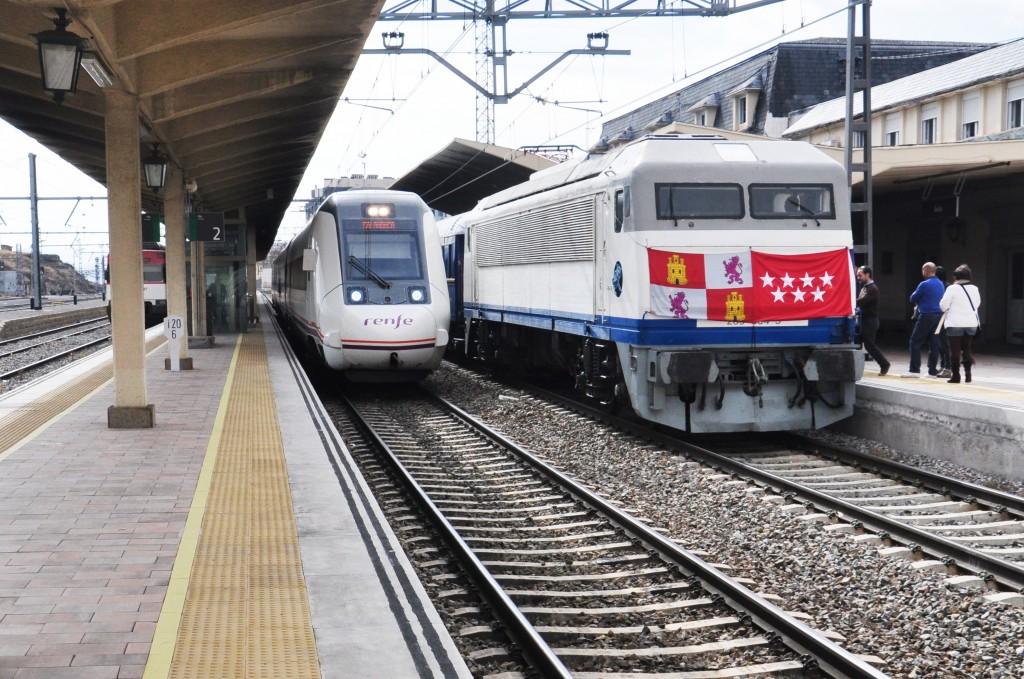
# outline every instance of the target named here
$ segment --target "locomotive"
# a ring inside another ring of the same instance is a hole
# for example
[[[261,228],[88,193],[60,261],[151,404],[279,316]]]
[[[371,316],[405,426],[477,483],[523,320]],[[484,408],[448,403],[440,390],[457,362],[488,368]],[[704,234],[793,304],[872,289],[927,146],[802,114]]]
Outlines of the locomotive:
[[[808,143],[770,140],[729,140],[717,135],[652,135],[533,174],[530,180],[481,200],[473,210],[441,222],[442,247],[451,287],[453,349],[484,363],[530,371],[567,372],[579,392],[609,408],[628,406],[643,419],[690,433],[787,430],[822,427],[852,415],[855,383],[863,374],[864,358],[855,341],[855,293],[849,195],[844,168]]]
[[[441,363],[449,337],[450,310],[438,232],[434,214],[417,195],[405,192],[380,190],[354,190],[329,194],[303,230],[294,237],[273,262],[272,299],[276,313],[316,360],[353,381],[409,381],[423,379]]]

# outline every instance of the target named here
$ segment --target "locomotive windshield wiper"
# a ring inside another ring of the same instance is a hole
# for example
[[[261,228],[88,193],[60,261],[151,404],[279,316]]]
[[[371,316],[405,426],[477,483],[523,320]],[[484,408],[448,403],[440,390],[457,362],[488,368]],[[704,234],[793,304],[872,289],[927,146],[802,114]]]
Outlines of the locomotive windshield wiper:
[[[374,271],[366,264],[351,254],[348,261],[359,271],[370,278],[380,286],[385,289],[390,288],[391,284]]]
[[[818,213],[802,204],[793,197],[786,198],[786,205],[792,205],[802,212],[810,216],[816,222],[816,226],[820,226],[820,222],[817,217]]]

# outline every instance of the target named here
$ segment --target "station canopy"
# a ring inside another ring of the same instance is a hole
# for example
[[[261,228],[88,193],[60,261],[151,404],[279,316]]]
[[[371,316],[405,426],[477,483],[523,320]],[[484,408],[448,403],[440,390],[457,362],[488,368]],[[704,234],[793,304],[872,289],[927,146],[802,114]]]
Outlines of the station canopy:
[[[468,211],[474,208],[479,200],[500,191],[528,180],[531,174],[557,163],[536,153],[457,138],[396,181],[391,188],[416,193],[433,209],[452,215]]]

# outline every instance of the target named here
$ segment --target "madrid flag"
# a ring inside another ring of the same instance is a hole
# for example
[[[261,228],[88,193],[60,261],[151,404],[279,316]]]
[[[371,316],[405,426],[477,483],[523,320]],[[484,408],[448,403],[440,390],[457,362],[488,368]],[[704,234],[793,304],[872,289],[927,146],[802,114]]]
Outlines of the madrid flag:
[[[719,320],[752,323],[767,321],[801,320],[834,316],[847,316],[853,313],[852,265],[848,251],[844,249],[800,254],[773,254],[750,249],[722,254],[676,252],[648,249],[652,313],[679,318]]]

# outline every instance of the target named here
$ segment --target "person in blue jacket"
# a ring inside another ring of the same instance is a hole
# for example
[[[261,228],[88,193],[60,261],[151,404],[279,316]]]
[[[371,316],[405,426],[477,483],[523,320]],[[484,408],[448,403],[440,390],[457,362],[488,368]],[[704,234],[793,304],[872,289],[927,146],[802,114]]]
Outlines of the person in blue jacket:
[[[942,317],[942,311],[939,305],[945,291],[945,286],[935,275],[937,266],[932,262],[926,262],[922,267],[922,281],[908,299],[917,306],[917,317],[911,335],[909,344],[910,358],[909,370],[901,377],[914,378],[920,377],[921,367],[921,349],[927,343],[929,347],[928,358],[928,376],[935,378],[939,377],[938,365],[940,354],[940,338],[935,332]]]

